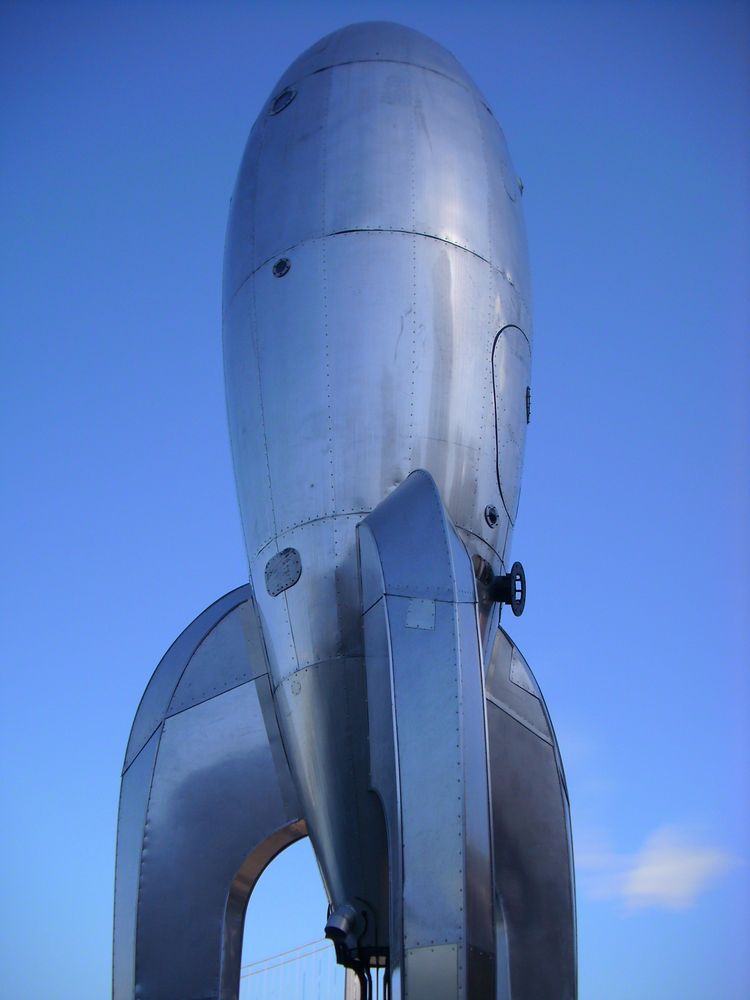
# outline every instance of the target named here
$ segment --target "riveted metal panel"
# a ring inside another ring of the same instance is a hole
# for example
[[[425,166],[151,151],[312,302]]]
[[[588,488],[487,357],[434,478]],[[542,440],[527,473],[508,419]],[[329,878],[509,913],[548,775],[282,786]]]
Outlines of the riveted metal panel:
[[[334,512],[331,472],[331,436],[329,416],[329,384],[324,304],[324,246],[320,241],[300,246],[290,257],[293,266],[285,278],[273,277],[271,265],[264,266],[255,278],[256,301],[255,330],[257,356],[260,375],[266,453],[257,472],[260,477],[267,470],[271,485],[275,532],[280,533],[293,526]]]
[[[183,672],[167,710],[167,715],[173,715],[266,672],[268,668],[253,602],[249,599],[231,612],[214,627],[194,652]]]
[[[362,651],[362,638],[359,618],[358,583],[355,529],[364,512],[359,512],[301,526],[288,534],[297,544],[313,554],[309,579],[303,578],[297,588],[286,595],[299,665],[337,655],[360,656]],[[326,560],[332,549],[334,572],[329,571]]]
[[[262,640],[249,584],[227,595],[200,615],[182,634],[159,665],[150,684],[151,695],[139,708],[151,720],[160,708],[156,731],[124,769],[121,792],[116,870],[113,975],[113,1000],[171,1000],[175,997],[197,996],[237,1000],[243,913],[250,892],[264,866],[282,848],[305,833],[275,715]],[[163,703],[172,689],[174,694],[168,707]]]
[[[464,247],[487,260],[489,253],[487,171],[479,120],[479,108],[472,93],[450,80],[415,71],[414,172],[414,230]]]
[[[404,1000],[423,1000],[428,997],[432,1000],[454,1000],[468,996],[460,981],[459,972],[459,950],[456,945],[437,945],[410,949],[405,952],[404,971]]]
[[[367,719],[364,668],[361,658],[339,658],[304,667],[283,679],[274,693],[278,716],[314,848],[324,874],[324,881],[331,901],[336,904],[366,899],[377,912],[385,913],[384,886],[376,859],[385,857],[386,846],[377,802],[368,790]],[[374,945],[377,928],[370,926],[367,944]]]
[[[273,278],[270,251],[261,254],[270,276],[258,285],[255,310],[265,328],[245,336],[244,343],[263,373],[259,420],[268,457],[246,448],[233,432],[235,456],[238,478],[250,557],[268,541],[251,521],[264,478],[272,481],[275,530],[337,512],[372,509],[413,467],[426,467],[436,479],[456,524],[488,542],[502,557],[508,525],[490,531],[483,519],[484,506],[497,500],[494,474],[491,365],[488,354],[499,323],[526,321],[525,290],[512,280],[517,255],[526,256],[514,204],[506,194],[498,201],[492,171],[508,180],[508,157],[501,134],[475,91],[420,66],[374,57],[372,61],[336,57],[335,68],[303,79],[291,104],[268,119],[251,141],[263,145],[255,160],[248,154],[235,191],[236,204],[246,204],[245,187],[254,192],[257,218],[246,220],[249,231],[300,226],[281,238],[292,267],[284,278]],[[318,216],[318,195],[323,190],[324,216],[319,231],[308,220],[307,210],[289,212],[282,188],[273,186],[281,174],[292,188],[316,191],[310,218]],[[229,408],[246,406],[243,386],[232,379]],[[343,52],[359,44],[347,30],[330,41]],[[490,253],[499,233],[507,240],[498,271]],[[227,302],[228,341],[238,339]],[[399,29],[388,28],[383,37],[398,47]],[[227,254],[237,241],[234,215]],[[317,259],[317,271],[302,259],[308,252]],[[300,470],[292,484],[287,469]]]
[[[276,683],[297,668],[341,655],[361,655],[362,641],[357,616],[357,576],[354,528],[362,515],[355,514],[336,518],[326,518],[300,525],[279,536],[278,541],[267,546],[251,564],[251,578],[261,578],[268,559],[276,546],[292,546],[297,549],[304,564],[304,572],[295,586],[275,597],[268,594],[264,585],[258,591],[258,608],[271,651],[271,672]]]
[[[410,603],[408,598],[386,597],[394,668],[394,697],[399,765],[403,783],[408,779],[408,791],[402,795],[402,847],[404,858],[404,944],[406,949],[462,940],[465,860],[463,838],[464,791],[460,704],[456,673],[457,624],[454,606],[445,601],[436,602],[435,629],[427,631],[405,627]],[[424,745],[426,732],[430,732],[429,749]]]
[[[435,602],[430,600],[418,599],[412,599],[408,602],[405,626],[408,628],[415,628],[425,630],[433,630],[435,627]]]
[[[185,629],[163,657],[149,681],[135,716],[126,753],[124,768],[129,766],[151,736],[161,724],[176,686],[189,660],[208,632],[233,609],[251,598],[251,589],[248,584],[223,596],[200,615]]]
[[[486,159],[489,237],[490,244],[489,258],[494,267],[517,292],[521,299],[530,301],[531,293],[526,246],[526,234],[521,208],[520,188],[503,132],[493,115],[481,106],[478,119],[481,130]]]
[[[331,238],[326,244],[327,290],[326,342],[330,385],[331,450],[333,486],[337,511],[370,510],[408,474],[410,460],[414,365],[413,263],[415,237],[390,233],[359,233]]]
[[[117,835],[113,948],[113,995],[116,1000],[132,1000],[135,993],[135,978],[136,956],[135,942],[142,843],[153,769],[161,733],[155,732],[143,747],[123,776],[120,794]]]
[[[366,672],[370,776],[370,786],[377,795],[383,811],[388,834],[387,879],[390,890],[387,925],[392,995],[395,999],[401,996],[398,986],[403,948],[403,854],[400,844],[399,832],[402,828],[401,795],[398,768],[393,765],[397,758],[390,639],[385,599],[381,598],[366,609],[363,615]],[[374,547],[374,540],[367,530],[359,533],[360,546],[365,546],[367,538]],[[373,552],[363,547],[361,563],[364,569]]]
[[[422,950],[439,945],[456,947],[456,977],[446,997],[477,995],[494,981],[494,934],[488,780],[483,691],[483,670],[470,559],[454,532],[430,475],[421,471],[414,473],[358,527],[364,599],[370,603],[380,575],[384,596],[363,608],[367,652],[368,698],[372,729],[380,741],[373,749],[372,782],[384,804],[389,830],[392,905],[391,926],[393,952],[399,965],[402,948]],[[418,962],[411,973],[407,956],[404,974],[406,995],[433,997],[432,980]],[[426,598],[414,584],[421,578],[430,578],[436,597]],[[389,721],[389,702],[393,735],[390,740],[383,735]],[[388,746],[395,755],[389,769]]]
[[[531,330],[519,193],[501,133],[469,79],[445,50],[405,28],[373,25],[352,27],[321,41],[294,64],[268,98],[238,178],[227,241],[226,319],[228,405],[246,545],[274,682],[285,708],[282,724],[288,746],[306,744],[313,718],[307,704],[316,704],[314,675],[335,677],[344,719],[359,694],[350,666],[363,654],[357,613],[354,532],[358,521],[372,510],[388,513],[387,499],[420,466],[433,476],[441,535],[431,547],[418,519],[381,524],[384,546],[396,545],[399,557],[386,565],[364,540],[361,553],[376,557],[362,571],[364,609],[376,605],[383,575],[388,595],[436,603],[435,628],[400,628],[395,643],[408,645],[440,632],[441,604],[468,604],[476,617],[474,582],[466,552],[478,552],[500,572],[512,526],[498,484],[493,359],[495,336],[510,323]],[[321,866],[331,898],[353,892],[340,860],[349,850],[343,821],[319,837]],[[296,585],[273,596],[265,590],[265,565],[287,546],[298,550],[304,570]],[[302,766],[297,779],[316,828],[327,829],[324,816],[335,793]],[[481,810],[463,831],[482,865]],[[489,648],[498,609],[480,606],[481,640]],[[476,698],[459,707],[461,733],[477,730]],[[461,644],[469,628],[453,633],[455,657],[471,655]],[[481,656],[475,627],[473,655],[481,683]],[[295,683],[311,692],[307,700],[292,697]],[[483,517],[488,504],[499,508],[493,524]],[[317,664],[339,662],[340,667],[321,673]]]
[[[424,234],[462,246],[487,259],[489,253],[486,166],[478,108],[473,93],[449,78],[428,73],[418,66],[395,63],[352,63],[333,70],[326,128],[326,222],[326,232],[362,229],[387,229]]]
[[[326,146],[329,141],[328,108],[330,73],[307,77],[298,84],[296,97],[286,109],[275,115],[265,114],[264,127],[259,139],[262,144],[258,159],[254,213],[254,269],[302,242],[323,235],[325,222],[326,179],[325,174]],[[296,265],[293,255],[287,253],[291,260],[293,272]]]
[[[412,178],[415,168],[414,150],[416,126],[416,102],[415,81],[421,72],[412,66],[396,63],[353,63],[335,68],[329,75],[331,86],[326,153],[326,183],[330,195],[326,201],[326,232],[371,229],[414,231],[414,186]]]
[[[297,809],[291,816],[286,803],[293,800],[293,789],[281,789],[290,776],[277,770],[262,700],[271,698],[266,675],[193,707],[166,720],[155,765],[145,826],[138,903],[136,995],[158,1000],[179,997],[218,997],[226,907],[230,888],[249,854],[269,837],[301,819]],[[246,887],[246,899],[253,884]]]
[[[466,895],[466,939],[469,946],[475,949],[475,958],[479,960],[479,955],[494,956],[495,945],[492,877],[490,804],[486,725],[484,698],[483,668],[475,606],[470,604],[459,604],[457,610],[461,707],[463,772],[465,804],[464,817],[464,833],[467,874],[473,871],[487,873],[490,877],[473,881]],[[470,991],[469,996],[482,995]]]
[[[231,302],[225,300],[223,327],[224,372],[228,419],[238,500],[248,559],[252,559],[261,547],[274,537],[276,529],[266,438],[265,398],[262,390],[257,342],[258,332],[255,286],[256,280],[283,282],[289,279],[274,279],[265,271],[262,277],[250,277]]]
[[[451,530],[435,482],[427,472],[418,469],[366,519],[377,538],[379,558],[388,593],[402,596],[426,598],[439,601],[475,601],[473,578],[470,572],[452,574]]]
[[[281,550],[271,557],[266,564],[264,574],[267,591],[271,597],[277,596],[297,583],[301,575],[302,567],[300,556],[298,551],[292,547],[288,547]]]
[[[414,321],[417,350],[414,362],[412,467],[424,468],[433,476],[450,515],[457,524],[484,529],[477,521],[476,510],[481,501],[481,509],[494,498],[495,489],[491,479],[486,484],[480,481],[483,419],[482,383],[484,378],[483,358],[492,336],[488,326],[487,294],[490,268],[488,264],[467,252],[437,241],[418,239],[415,263],[415,282]]]

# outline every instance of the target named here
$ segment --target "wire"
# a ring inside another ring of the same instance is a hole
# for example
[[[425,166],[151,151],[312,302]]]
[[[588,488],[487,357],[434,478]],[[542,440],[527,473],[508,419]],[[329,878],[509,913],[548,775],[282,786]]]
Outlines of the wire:
[[[263,959],[256,960],[245,964],[240,968],[245,969],[274,960],[287,955],[304,950],[315,945],[321,945],[328,944],[328,939],[316,939],[279,953],[273,954]]]
[[[305,953],[297,955],[280,962],[250,971],[241,972],[240,978],[247,978],[263,974],[279,967],[297,962],[323,951],[329,946],[327,941],[319,947]],[[284,955],[289,953],[280,953]],[[246,967],[251,969],[251,966]]]

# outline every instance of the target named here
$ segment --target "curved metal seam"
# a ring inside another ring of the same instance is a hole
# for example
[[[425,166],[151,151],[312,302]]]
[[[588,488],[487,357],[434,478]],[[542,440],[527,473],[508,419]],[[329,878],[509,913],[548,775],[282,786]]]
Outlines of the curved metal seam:
[[[335,236],[365,233],[389,233],[416,236],[434,240],[463,251],[485,263],[503,278],[509,286],[515,289],[516,285],[504,269],[478,252],[464,245],[437,235],[410,229],[382,227],[362,227],[336,230],[307,238],[278,250],[264,260],[248,273],[233,292],[225,306],[224,313],[229,308],[238,294],[250,279],[270,263],[278,258],[279,254],[287,254],[305,245]]]
[[[130,762],[127,764],[127,755],[133,730],[151,681],[182,637],[184,632],[196,625],[200,618],[213,608],[220,601],[216,601],[202,612],[198,616],[178,637],[170,646],[159,662],[141,697],[133,722],[126,752],[125,760],[121,775],[124,775],[162,724],[167,715],[174,694],[191,660],[206,638],[208,633],[202,631],[198,640],[185,660],[185,664],[176,681],[167,700],[165,709],[161,719],[151,731],[148,736]],[[252,593],[242,597],[225,612],[211,627],[210,632],[238,607],[252,598]],[[250,584],[243,584],[237,591],[245,589]]]
[[[166,715],[164,715],[156,726],[134,756],[130,762],[123,770],[121,773],[121,779],[140,756],[154,736],[163,725],[166,717]]]
[[[238,689],[248,684],[254,683],[261,678],[269,674],[268,670],[265,670],[233,685],[190,704],[184,708],[179,709],[166,716],[164,720],[176,718],[190,710]]]
[[[494,545],[485,538],[474,531],[457,523],[455,525],[457,532],[462,532],[470,536],[489,548],[497,557],[502,565],[505,566],[504,557],[497,549]]]
[[[494,369],[495,357],[495,351],[500,338],[505,331],[511,329],[518,330],[522,335],[531,349],[529,338],[523,330],[515,324],[505,324],[494,338],[491,357],[492,363],[493,408],[495,416],[495,431],[496,459],[495,463],[497,483],[501,498],[511,526],[514,526],[517,513],[513,514],[509,511],[502,487],[501,475],[499,463],[500,457],[500,446],[498,430],[499,424],[497,406],[497,391],[495,385],[495,373]]]
[[[382,64],[402,65],[432,73],[445,79],[457,85],[467,92],[471,92],[473,88],[467,83],[456,77],[435,68],[406,60],[392,59],[357,59],[353,60],[344,60],[340,62],[334,62],[310,71],[302,76],[297,77],[284,86],[289,87],[298,86],[304,80],[324,72],[329,72],[339,67],[344,66]],[[484,107],[492,113],[490,107],[482,102]]]
[[[437,604],[448,604],[452,606],[474,606],[477,602],[473,600],[460,600],[456,597],[451,597],[447,598],[443,597],[415,598],[412,594],[408,594],[387,590],[382,596],[408,600],[429,600]],[[376,600],[371,607],[378,602]]]
[[[145,842],[148,835],[150,820],[150,810],[155,776],[158,765],[164,728],[167,717],[166,713],[160,723],[139,752],[143,750],[150,740],[157,737],[157,743],[149,783],[149,787],[146,805],[138,868],[138,883],[135,928],[134,933],[136,945],[134,960],[134,983],[136,994],[138,990],[137,960],[139,924],[141,912],[140,900],[143,877],[143,872],[145,849]],[[205,634],[200,642],[196,645],[186,662],[179,679],[170,697],[170,702],[178,685],[197,650],[206,638]],[[233,611],[248,599],[240,601],[212,626],[208,634]]]
[[[283,675],[278,681],[274,683],[274,678],[269,674],[269,683],[273,684],[272,691],[274,696],[280,687],[291,678],[295,677],[298,674],[310,670],[316,670],[324,666],[348,661],[353,662],[359,662],[363,660],[363,656],[344,655],[316,661],[312,663],[299,666],[290,672]]]
[[[263,552],[267,548],[276,541],[281,539],[286,535],[308,526],[330,520],[355,517],[364,517],[371,513],[371,509],[362,510],[346,511],[323,515],[305,521],[297,522],[287,527],[281,529],[277,535],[267,539],[259,546],[250,560],[257,559]]]
[[[511,708],[502,702],[490,693],[486,693],[485,698],[496,707],[537,737],[552,748],[554,743],[550,739],[531,723]]]

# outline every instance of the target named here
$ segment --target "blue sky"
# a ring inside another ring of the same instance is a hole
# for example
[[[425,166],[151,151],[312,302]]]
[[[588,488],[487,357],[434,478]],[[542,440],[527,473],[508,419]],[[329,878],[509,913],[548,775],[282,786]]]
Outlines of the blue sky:
[[[716,3],[276,3],[4,3],[0,8],[2,272],[3,469],[2,792],[2,961],[4,997],[95,1000],[108,994],[114,845],[119,771],[133,713],[151,670],[178,632],[211,601],[247,578],[225,424],[220,346],[221,265],[228,199],[250,125],[279,75],[298,53],[328,31],[355,20],[390,18],[424,31],[452,50],[480,86],[506,131],[524,194],[535,295],[534,406],[514,549],[530,577],[526,614],[507,625],[537,673],[557,729],[569,778],[578,869],[581,1000],[740,1000],[750,995],[750,735],[750,529],[750,295],[750,16],[747,4]],[[298,849],[271,878],[252,928],[256,957],[318,936],[325,917],[309,858]],[[268,912],[285,885],[299,902],[287,932]]]

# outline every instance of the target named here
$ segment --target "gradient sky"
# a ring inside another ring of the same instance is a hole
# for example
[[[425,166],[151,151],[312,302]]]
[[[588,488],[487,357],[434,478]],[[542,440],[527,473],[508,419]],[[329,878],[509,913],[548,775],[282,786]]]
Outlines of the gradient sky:
[[[225,422],[220,344],[221,265],[228,198],[251,123],[286,65],[320,36],[353,20],[394,19],[423,31],[451,49],[478,83],[505,130],[524,192],[535,295],[534,405],[513,555],[525,563],[530,594],[524,618],[506,623],[537,674],[556,726],[570,785],[577,862],[581,1000],[745,1000],[750,994],[750,670],[750,405],[750,7],[731,3],[167,3],[6,3],[0,5],[3,434],[2,825],[1,993],[10,1000],[101,1000],[109,991],[114,844],[120,768],[132,716],[150,673],[175,636],[210,602],[247,579]],[[326,911],[309,853],[295,847],[251,904],[252,958],[320,936]]]

